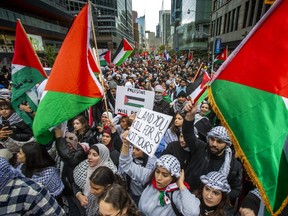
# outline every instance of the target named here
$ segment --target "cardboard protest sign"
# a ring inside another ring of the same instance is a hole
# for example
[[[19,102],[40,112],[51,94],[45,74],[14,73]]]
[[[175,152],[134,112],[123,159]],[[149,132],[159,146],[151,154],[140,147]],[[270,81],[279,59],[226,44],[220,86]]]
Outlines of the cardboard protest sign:
[[[160,142],[170,123],[173,117],[157,112],[143,108],[142,107],[134,121],[129,131],[126,139],[144,152],[149,156],[153,156]]]
[[[156,94],[152,91],[142,90],[141,89],[129,88],[122,86],[117,86],[115,109],[115,114],[119,114],[119,113],[128,115],[139,112],[142,107],[153,110],[154,98],[154,94]]]

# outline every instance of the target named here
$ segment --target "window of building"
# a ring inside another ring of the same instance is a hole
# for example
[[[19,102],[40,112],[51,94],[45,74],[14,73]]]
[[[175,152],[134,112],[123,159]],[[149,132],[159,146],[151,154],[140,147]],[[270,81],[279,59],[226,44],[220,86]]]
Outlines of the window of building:
[[[238,25],[240,13],[240,10],[241,6],[238,6],[236,10],[235,23],[235,28],[234,29],[235,31],[238,30]]]
[[[259,0],[258,3],[258,7],[257,12],[256,21],[257,23],[260,19],[262,14],[262,10],[264,3],[263,5],[263,0]]]
[[[227,19],[228,19],[227,24],[227,32],[226,30],[227,34],[230,30],[231,20],[231,12],[232,11],[228,12]]]
[[[224,35],[226,33],[227,23],[227,12],[224,16],[224,20],[223,33]]]
[[[253,25],[253,20],[255,13],[255,8],[256,2],[257,1],[253,0],[251,2],[251,8],[249,16],[249,22],[248,27]]]
[[[231,33],[234,29],[235,25],[235,21],[236,9],[233,9],[232,13],[231,22],[231,26],[230,31]]]
[[[244,12],[243,23],[242,28],[245,28],[246,26],[248,14],[250,1],[247,1],[245,4]]]

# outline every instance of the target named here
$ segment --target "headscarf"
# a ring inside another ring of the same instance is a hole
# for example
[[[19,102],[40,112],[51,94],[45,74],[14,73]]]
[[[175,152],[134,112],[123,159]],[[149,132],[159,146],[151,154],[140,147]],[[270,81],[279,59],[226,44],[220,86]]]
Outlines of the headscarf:
[[[3,189],[6,185],[8,181],[18,177],[23,176],[20,172],[12,167],[5,158],[1,157],[0,158],[0,195]]]
[[[221,126],[219,126],[212,128],[207,134],[207,140],[212,137],[219,139],[223,141],[229,145],[227,146],[231,146],[232,144],[232,143],[229,136],[227,131],[225,127]]]
[[[156,165],[164,168],[168,170],[172,176],[175,176],[177,178],[181,177],[180,176],[181,167],[180,169],[180,163],[177,158],[171,155],[167,154],[162,156],[156,161]]]
[[[98,164],[96,166],[92,167],[88,166],[86,178],[83,194],[87,196],[88,196],[89,193],[91,188],[90,185],[90,177],[95,170],[99,167],[103,166],[107,166],[110,158],[110,154],[108,148],[103,144],[102,144],[98,143],[100,144],[95,144],[91,146],[90,150],[93,149],[93,146],[97,148],[98,148],[99,152],[99,156],[100,160]]]
[[[223,192],[229,193],[231,190],[230,186],[228,183],[227,179],[224,175],[219,172],[215,171],[212,171],[214,172],[211,172],[206,175],[204,175],[200,176],[200,180],[201,180],[203,184],[216,190],[219,190]]]

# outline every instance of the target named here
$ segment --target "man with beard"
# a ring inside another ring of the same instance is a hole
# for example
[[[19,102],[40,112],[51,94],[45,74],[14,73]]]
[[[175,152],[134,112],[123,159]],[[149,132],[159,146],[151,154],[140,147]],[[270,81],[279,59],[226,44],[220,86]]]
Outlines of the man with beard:
[[[240,162],[236,159],[232,153],[231,147],[232,143],[229,137],[226,129],[222,126],[218,126],[213,128],[208,132],[207,137],[208,143],[201,140],[197,138],[193,132],[194,124],[194,120],[197,109],[197,103],[193,104],[190,100],[185,107],[186,114],[182,128],[182,132],[186,143],[190,150],[192,157],[190,162],[185,171],[185,178],[186,182],[190,185],[190,191],[193,192],[199,188],[201,182],[199,177],[208,173],[212,171],[217,171],[221,173],[226,176],[231,187],[231,192],[228,194],[233,204],[240,194],[242,186],[241,182],[242,180],[242,166]]]

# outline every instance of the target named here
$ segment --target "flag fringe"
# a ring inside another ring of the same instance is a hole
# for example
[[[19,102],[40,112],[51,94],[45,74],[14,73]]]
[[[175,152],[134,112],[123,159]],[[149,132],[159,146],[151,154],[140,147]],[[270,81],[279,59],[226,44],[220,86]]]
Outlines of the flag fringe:
[[[208,86],[208,99],[213,110],[217,116],[220,120],[223,126],[227,128],[232,142],[234,145],[236,152],[236,156],[238,156],[241,160],[244,166],[247,173],[251,179],[253,183],[258,189],[261,195],[263,201],[266,207],[271,214],[273,216],[278,216],[283,210],[288,203],[288,197],[284,200],[280,208],[274,213],[273,212],[272,207],[264,190],[252,167],[242,149],[236,137],[231,129],[229,125],[226,121],[220,110],[216,104],[215,100],[212,93],[211,86]]]

